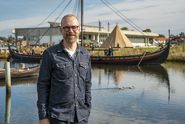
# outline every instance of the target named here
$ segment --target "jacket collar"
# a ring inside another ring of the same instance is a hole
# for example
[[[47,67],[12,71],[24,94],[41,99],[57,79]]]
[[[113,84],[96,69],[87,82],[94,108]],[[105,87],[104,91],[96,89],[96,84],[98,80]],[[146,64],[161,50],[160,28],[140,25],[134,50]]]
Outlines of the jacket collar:
[[[57,53],[58,51],[58,53],[63,52],[65,51],[66,52],[64,45],[63,44],[63,40],[61,40],[61,41],[58,45]],[[84,50],[82,48],[78,43],[77,46],[76,52],[78,52],[84,54]]]

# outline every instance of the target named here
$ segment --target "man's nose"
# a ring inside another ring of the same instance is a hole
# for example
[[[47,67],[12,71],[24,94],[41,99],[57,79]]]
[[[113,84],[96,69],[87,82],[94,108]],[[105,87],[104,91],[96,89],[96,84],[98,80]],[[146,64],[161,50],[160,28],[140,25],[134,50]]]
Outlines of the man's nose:
[[[69,32],[73,32],[73,31],[72,27],[69,27]]]

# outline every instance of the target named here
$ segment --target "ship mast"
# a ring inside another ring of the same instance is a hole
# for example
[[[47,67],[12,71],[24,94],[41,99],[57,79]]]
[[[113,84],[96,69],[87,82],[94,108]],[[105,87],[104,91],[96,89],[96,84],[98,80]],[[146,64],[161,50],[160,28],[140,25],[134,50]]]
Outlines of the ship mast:
[[[81,0],[81,46],[83,46],[83,10],[84,12],[83,4],[83,0]]]

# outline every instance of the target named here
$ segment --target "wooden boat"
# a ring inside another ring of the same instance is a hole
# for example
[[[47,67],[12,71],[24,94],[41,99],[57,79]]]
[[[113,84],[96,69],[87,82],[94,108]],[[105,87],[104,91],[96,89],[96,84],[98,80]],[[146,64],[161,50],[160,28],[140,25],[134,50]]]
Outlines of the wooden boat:
[[[168,43],[158,50],[153,52],[146,52],[142,54],[126,56],[91,56],[91,60],[92,64],[114,64],[131,65],[144,65],[157,64],[161,64],[165,62],[168,56],[170,48],[170,42],[168,42]],[[42,55],[34,55],[20,54],[17,52],[16,52],[9,47],[10,53],[10,61],[12,58],[14,62],[27,63],[40,63],[41,59],[42,59]]]
[[[131,65],[142,65],[157,64],[161,64],[165,62],[168,56],[170,48],[170,42],[167,43],[167,44],[158,50],[153,52],[146,52],[142,54],[137,55],[123,56],[91,56],[92,65],[93,64],[114,64]],[[9,46],[10,54],[10,59],[14,59],[12,60],[16,62],[29,63],[40,63],[41,58],[42,60],[42,55],[31,55],[21,54],[12,50],[11,49]],[[83,29],[83,12],[81,11],[81,29]],[[83,44],[83,31],[81,31],[81,44]],[[83,0],[81,0],[81,10],[84,10],[83,9]],[[129,45],[130,48],[133,45]],[[115,46],[110,46],[113,47]]]
[[[42,59],[42,55],[38,54],[27,54],[19,53],[18,51],[12,50],[10,46],[8,46],[10,55],[9,58],[10,61],[21,63],[40,63],[41,59]]]
[[[11,78],[22,78],[34,76],[38,75],[38,74],[40,67],[41,66],[33,66],[35,67],[31,67],[20,69],[12,68],[11,71]],[[5,69],[0,69],[0,79],[4,79],[5,77]]]
[[[91,58],[92,64],[114,64],[131,65],[146,65],[161,64],[165,62],[168,56],[170,48],[170,42],[168,42],[168,43],[158,50],[153,52],[146,52],[142,54],[126,56],[92,56]]]

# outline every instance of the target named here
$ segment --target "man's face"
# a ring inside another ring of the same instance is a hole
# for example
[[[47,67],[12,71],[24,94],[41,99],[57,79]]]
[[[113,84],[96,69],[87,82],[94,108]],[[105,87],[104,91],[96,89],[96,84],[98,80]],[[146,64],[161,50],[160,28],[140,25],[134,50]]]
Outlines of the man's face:
[[[71,16],[72,17],[67,17],[64,19],[63,20],[61,24],[61,29],[60,29],[64,39],[67,43],[75,43],[79,37],[80,30],[78,21],[75,17]]]

